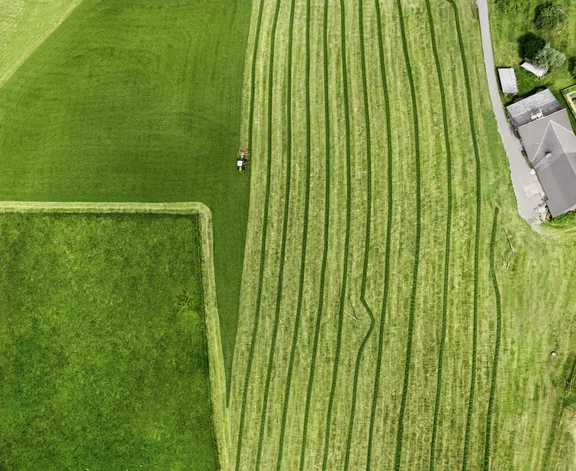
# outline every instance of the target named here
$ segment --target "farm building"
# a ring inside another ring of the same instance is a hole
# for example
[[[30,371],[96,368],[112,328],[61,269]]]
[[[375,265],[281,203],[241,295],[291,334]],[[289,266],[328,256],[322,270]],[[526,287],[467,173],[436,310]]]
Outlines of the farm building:
[[[531,63],[527,62],[523,62],[520,66],[534,75],[539,79],[541,79],[548,71],[548,70]]]
[[[545,193],[545,198],[550,214],[554,217],[576,208],[576,136],[573,132],[567,111],[563,106],[554,96],[548,89],[506,107],[508,114],[517,133],[521,140],[529,161],[536,173]]]
[[[504,95],[514,95],[518,93],[518,89],[515,72],[513,68],[498,68],[498,73],[502,91]]]

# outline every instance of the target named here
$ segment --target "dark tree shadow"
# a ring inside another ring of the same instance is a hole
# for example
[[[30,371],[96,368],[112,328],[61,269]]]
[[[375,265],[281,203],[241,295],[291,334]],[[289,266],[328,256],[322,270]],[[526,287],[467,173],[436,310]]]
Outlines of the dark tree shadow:
[[[539,51],[546,45],[546,40],[538,36],[531,32],[530,32],[523,35],[518,38],[518,53],[520,57],[526,60],[532,60]]]

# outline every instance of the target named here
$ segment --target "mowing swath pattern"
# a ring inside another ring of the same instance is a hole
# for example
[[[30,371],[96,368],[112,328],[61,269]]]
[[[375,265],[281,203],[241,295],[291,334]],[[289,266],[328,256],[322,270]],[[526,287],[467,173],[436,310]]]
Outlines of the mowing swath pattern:
[[[290,349],[290,356],[285,389],[283,403],[279,442],[279,448],[276,466],[277,470],[281,469],[284,446],[284,441],[292,381],[292,377],[297,343],[300,326],[304,289],[304,282],[308,236],[308,228],[310,208],[310,190],[311,180],[310,176],[311,162],[311,138],[310,93],[310,0],[306,0],[306,18],[305,41],[306,45],[305,72],[306,143],[306,173],[303,228],[301,256],[298,293],[295,324],[292,341]],[[294,1],[291,8],[293,12],[294,6]],[[291,35],[292,33],[292,22],[291,24]]]
[[[379,67],[385,111],[387,148],[387,212],[385,258],[384,263],[384,282],[377,351],[375,381],[372,398],[367,454],[367,462],[366,469],[370,471],[374,437],[374,430],[376,422],[376,413],[383,354],[385,325],[389,291],[390,279],[390,248],[392,232],[393,204],[394,203],[393,196],[392,149],[390,99],[389,98],[386,68],[384,56],[383,37],[381,15],[381,9],[379,0],[375,0],[376,23],[378,38],[378,49]]]
[[[309,421],[312,396],[318,352],[318,348],[322,316],[324,305],[324,293],[326,285],[326,272],[328,256],[329,244],[330,204],[330,149],[331,145],[330,132],[330,120],[328,74],[328,0],[324,0],[322,45],[323,49],[323,80],[324,84],[323,88],[325,133],[325,203],[324,212],[325,216],[323,240],[323,249],[321,265],[320,284],[320,291],[318,297],[318,308],[317,308],[312,351],[312,356],[309,376],[307,384],[307,390],[304,417],[299,470],[303,471],[305,463]]]
[[[290,11],[288,42],[287,87],[286,123],[287,129],[286,158],[286,180],[284,202],[284,209],[283,222],[281,230],[281,241],[280,264],[278,278],[278,285],[275,314],[270,353],[267,369],[261,418],[255,469],[258,471],[260,467],[263,441],[266,421],[266,417],[271,379],[275,355],[279,323],[284,281],[284,268],[287,263],[286,259],[286,247],[290,202],[291,176],[292,148],[292,115],[291,111],[292,103],[292,50],[295,0],[291,0]],[[281,1],[277,1],[277,7],[278,9]]]
[[[418,109],[405,29],[402,5],[401,0],[397,0],[400,30],[403,50],[409,83],[413,116],[415,161],[416,171],[416,225],[415,229],[416,235],[413,272],[408,324],[406,353],[404,375],[400,409],[398,419],[398,423],[395,458],[395,462],[394,466],[395,470],[399,470],[401,465],[404,423],[404,418],[406,407],[410,373],[410,366],[412,351],[412,341],[414,326],[420,255],[421,225],[421,186],[420,163],[420,149],[419,136]]]
[[[366,300],[366,286],[368,275],[369,252],[370,244],[372,221],[371,215],[372,211],[372,155],[371,142],[370,119],[365,53],[365,44],[363,17],[363,0],[358,0],[358,28],[360,39],[360,55],[362,82],[362,90],[364,113],[364,124],[366,135],[366,164],[367,174],[366,193],[367,197],[366,216],[366,223],[361,291],[360,299],[363,306],[370,318],[370,325],[363,339],[358,351],[355,366],[351,407],[348,430],[348,437],[346,443],[346,450],[344,464],[344,469],[347,470],[349,466],[353,434],[358,388],[358,381],[363,353],[369,338],[373,331],[375,320],[372,310]]]
[[[275,39],[280,6],[280,0],[277,0],[276,5],[271,35],[269,74],[268,91],[268,138],[265,201],[263,220],[258,283],[258,288],[256,304],[256,311],[249,352],[247,368],[245,375],[239,424],[235,466],[236,471],[240,470],[246,412],[246,405],[255,347],[259,324],[262,298],[266,249],[267,227],[270,199],[271,174],[272,156],[272,122],[273,100],[273,77],[274,61]],[[261,1],[260,8],[263,8],[264,0]],[[255,56],[258,51],[255,49]],[[260,35],[260,30],[256,32]]]
[[[442,318],[441,333],[438,359],[436,393],[433,421],[433,425],[430,452],[430,471],[434,471],[435,465],[436,442],[439,416],[442,386],[442,369],[446,339],[447,323],[449,284],[449,270],[452,216],[452,154],[448,129],[449,124],[447,114],[446,100],[442,73],[438,56],[434,23],[430,4],[430,0],[426,0],[426,7],[428,20],[430,28],[430,36],[440,93],[441,101],[443,124],[443,131],[446,150],[447,200],[447,214],[445,242],[445,251],[443,283]]]
[[[346,164],[346,219],[345,238],[343,256],[344,265],[340,293],[340,303],[338,317],[338,328],[336,344],[336,350],[326,420],[323,460],[322,470],[327,470],[329,446],[332,421],[332,415],[336,390],[336,385],[338,377],[342,338],[344,308],[346,296],[348,271],[351,219],[351,180],[352,182],[350,159],[351,154],[350,135],[349,98],[348,88],[347,65],[346,49],[345,0],[340,0],[340,25],[341,29],[340,36],[341,43],[342,81],[344,96],[345,152]]]
[[[480,235],[481,213],[481,168],[472,101],[472,96],[469,73],[467,65],[462,34],[458,7],[454,0],[446,0],[452,5],[456,24],[457,35],[465,81],[466,93],[469,121],[474,153],[476,177],[476,212],[474,246],[474,281],[473,304],[473,335],[471,376],[469,402],[465,435],[464,442],[464,448],[462,462],[462,471],[466,471],[467,465],[472,413],[473,409],[476,383],[476,373],[478,333],[478,312],[479,290],[479,257]]]
[[[496,339],[495,341],[491,383],[489,401],[486,424],[484,462],[484,470],[488,471],[490,467],[490,454],[492,423],[492,416],[496,393],[497,378],[500,349],[502,323],[501,300],[494,260],[495,254],[495,247],[499,209],[497,207],[494,212],[493,223],[490,246],[490,273],[492,281],[496,307]]]

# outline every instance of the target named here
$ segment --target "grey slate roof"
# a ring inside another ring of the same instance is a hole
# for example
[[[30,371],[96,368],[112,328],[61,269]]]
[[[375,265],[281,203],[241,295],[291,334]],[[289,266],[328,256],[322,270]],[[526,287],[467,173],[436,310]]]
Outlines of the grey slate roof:
[[[546,90],[526,99],[509,106],[508,113],[520,136],[528,158],[536,172],[546,194],[548,207],[553,218],[571,209],[576,205],[576,136],[572,130],[570,121],[566,110],[554,97],[550,91]]]
[[[534,75],[540,79],[541,78],[548,72],[548,70],[539,66],[538,65],[527,62],[522,62],[521,67],[530,72]]]
[[[560,102],[558,102],[550,90],[547,89],[515,103],[507,107],[508,113],[513,123],[517,128],[533,121],[531,116],[541,111],[544,117],[564,108]]]
[[[513,94],[517,94],[518,90],[516,78],[515,73],[513,68],[498,68],[498,73],[502,91],[506,95]]]

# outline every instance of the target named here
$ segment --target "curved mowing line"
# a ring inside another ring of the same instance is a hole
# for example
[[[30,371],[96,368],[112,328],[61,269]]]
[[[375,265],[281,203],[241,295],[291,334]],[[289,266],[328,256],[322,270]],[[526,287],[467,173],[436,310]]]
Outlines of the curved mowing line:
[[[290,205],[291,177],[292,147],[292,115],[291,111],[292,99],[292,54],[294,11],[295,0],[291,0],[290,8],[288,42],[287,67],[287,84],[286,107],[287,132],[286,153],[286,179],[284,201],[284,209],[281,242],[280,264],[278,276],[278,284],[275,315],[271,344],[271,350],[267,368],[258,442],[257,459],[255,469],[259,471],[260,467],[263,442],[265,427],[270,385],[274,362],[283,292],[283,281],[286,253],[286,245],[288,230],[288,224]]]
[[[430,37],[436,69],[440,92],[443,122],[444,139],[446,148],[447,198],[447,218],[446,225],[445,246],[443,300],[442,312],[441,335],[438,359],[436,393],[432,433],[430,453],[429,471],[434,471],[437,433],[441,398],[442,382],[442,370],[446,339],[447,327],[448,298],[449,294],[449,265],[450,259],[451,237],[452,205],[452,155],[448,127],[449,127],[445,94],[442,73],[437,49],[435,28],[431,9],[430,0],[426,0],[426,5],[429,27],[430,25]]]
[[[366,190],[367,198],[365,244],[362,277],[361,293],[360,298],[363,306],[370,318],[370,324],[359,348],[356,360],[353,385],[353,390],[349,425],[348,430],[348,437],[346,445],[345,464],[344,469],[348,471],[349,465],[357,399],[358,380],[363,353],[366,345],[373,331],[375,320],[373,313],[368,304],[365,297],[366,292],[367,276],[369,257],[369,248],[371,235],[372,189],[371,138],[369,104],[366,71],[363,17],[363,0],[359,0],[358,5],[359,19],[360,55],[363,93],[365,125],[366,133],[366,152],[367,186]]]
[[[267,226],[270,198],[271,173],[272,151],[272,120],[273,76],[273,71],[275,47],[275,38],[278,20],[280,3],[281,0],[276,1],[276,8],[272,27],[270,51],[269,77],[268,90],[268,133],[267,166],[267,175],[265,197],[265,203],[263,221],[259,276],[259,281],[256,304],[256,312],[252,335],[242,398],[242,405],[240,419],[236,457],[235,470],[239,471],[241,459],[246,411],[246,404],[250,377],[260,317],[261,301],[263,288],[264,266],[266,249]]]
[[[472,140],[475,160],[476,180],[476,208],[474,262],[473,326],[472,364],[470,390],[464,446],[462,464],[462,471],[466,471],[467,465],[471,423],[475,392],[477,352],[478,320],[479,278],[479,256],[480,234],[481,210],[481,173],[479,152],[474,119],[471,88],[469,74],[467,66],[458,8],[454,0],[446,0],[452,5],[456,23],[456,27],[465,82],[467,103]]]
[[[416,226],[415,230],[416,234],[414,263],[409,315],[405,366],[402,396],[398,421],[397,438],[394,469],[399,471],[401,463],[404,424],[404,420],[409,382],[410,372],[410,366],[412,351],[412,340],[414,328],[415,309],[419,269],[421,229],[421,182],[420,159],[420,150],[418,116],[418,107],[416,97],[413,77],[406,36],[401,0],[397,0],[397,4],[399,13],[399,23],[405,61],[406,65],[411,97],[413,114],[415,163],[416,171]]]
[[[306,0],[306,24],[305,41],[306,45],[305,74],[306,140],[306,167],[305,171],[306,177],[304,207],[304,214],[301,255],[297,306],[295,324],[290,353],[290,357],[287,375],[283,406],[279,443],[279,448],[276,467],[280,471],[283,455],[286,423],[291,390],[292,377],[302,309],[307,246],[309,215],[309,209],[311,178],[310,170],[311,166],[311,128],[310,117],[311,113],[310,106],[310,0]],[[294,0],[292,3],[292,12],[294,8]]]
[[[348,270],[349,251],[351,216],[351,173],[350,158],[351,154],[350,135],[349,102],[347,72],[346,43],[345,14],[345,0],[340,0],[341,35],[340,33],[341,45],[342,77],[344,96],[345,145],[346,169],[347,180],[346,189],[346,218],[345,241],[343,255],[343,260],[342,281],[340,295],[340,304],[338,322],[337,340],[333,372],[326,421],[324,446],[323,461],[323,470],[326,471],[327,466],[333,407],[337,382],[342,337],[344,310],[344,305],[346,297]]]
[[[383,295],[382,307],[379,331],[377,361],[371,411],[367,453],[367,463],[366,467],[367,471],[371,470],[371,461],[374,437],[376,418],[377,402],[379,390],[384,340],[385,323],[387,310],[389,291],[390,265],[390,250],[392,230],[393,206],[392,152],[391,127],[391,114],[384,54],[380,0],[375,0],[378,39],[380,72],[384,99],[386,122],[387,148],[387,185],[388,189],[387,194],[387,219],[386,242],[385,265]]]
[[[485,440],[484,465],[484,470],[487,471],[490,467],[490,451],[491,437],[492,415],[496,391],[498,366],[501,340],[501,328],[502,320],[500,292],[497,279],[494,261],[495,249],[495,243],[497,227],[497,221],[499,208],[495,208],[490,246],[490,273],[492,280],[493,287],[496,304],[496,338],[492,370],[493,372],[492,377],[486,425]]]
[[[320,276],[320,289],[313,343],[312,358],[308,383],[304,418],[299,470],[303,471],[305,462],[308,426],[308,422],[314,381],[322,314],[324,302],[324,295],[326,276],[327,258],[329,246],[330,196],[330,144],[331,146],[330,132],[329,97],[328,73],[328,0],[324,0],[323,23],[323,68],[325,124],[325,205],[324,211],[325,215],[325,219],[323,239],[323,249],[322,262]]]

